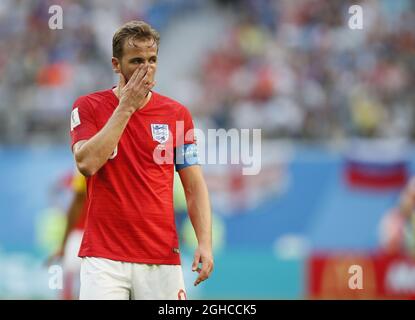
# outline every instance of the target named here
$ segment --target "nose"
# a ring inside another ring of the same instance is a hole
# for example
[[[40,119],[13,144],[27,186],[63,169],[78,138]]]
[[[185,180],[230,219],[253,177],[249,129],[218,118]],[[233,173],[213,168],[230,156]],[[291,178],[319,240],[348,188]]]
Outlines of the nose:
[[[148,63],[146,63],[146,67],[147,67],[149,71],[153,71],[154,68],[152,64]]]

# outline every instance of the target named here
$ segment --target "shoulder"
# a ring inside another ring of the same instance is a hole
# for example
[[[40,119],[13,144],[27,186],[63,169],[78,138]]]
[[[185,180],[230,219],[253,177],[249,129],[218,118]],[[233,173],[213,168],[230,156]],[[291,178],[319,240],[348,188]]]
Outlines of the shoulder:
[[[153,91],[153,94],[155,99],[155,103],[159,105],[164,107],[169,108],[174,112],[180,117],[182,117],[185,115],[190,115],[190,112],[187,107],[182,104],[179,102],[169,97],[165,96]]]

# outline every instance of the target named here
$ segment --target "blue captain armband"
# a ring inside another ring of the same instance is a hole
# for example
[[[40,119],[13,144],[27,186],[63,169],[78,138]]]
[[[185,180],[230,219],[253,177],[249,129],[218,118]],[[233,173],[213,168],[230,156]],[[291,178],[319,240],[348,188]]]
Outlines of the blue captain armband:
[[[176,148],[175,149],[175,155],[174,162],[175,160],[176,171],[178,171],[189,166],[195,165],[199,164],[198,152],[196,144],[185,144]]]

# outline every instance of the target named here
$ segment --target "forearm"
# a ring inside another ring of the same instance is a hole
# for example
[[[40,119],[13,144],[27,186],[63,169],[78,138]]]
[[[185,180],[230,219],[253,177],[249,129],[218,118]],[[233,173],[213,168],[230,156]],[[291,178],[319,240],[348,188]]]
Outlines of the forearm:
[[[187,190],[185,189],[188,211],[189,216],[193,226],[199,245],[204,246],[208,246],[210,249],[212,245],[212,223],[211,210],[209,201],[208,192],[205,182],[203,180],[198,182],[193,183],[192,187]]]
[[[81,214],[83,207],[85,203],[86,193],[75,193],[74,197],[70,206],[68,210],[67,218],[67,222],[65,227],[64,236],[62,240],[61,248],[63,249],[65,247],[68,237],[70,233],[74,228]]]
[[[79,149],[75,150],[75,160],[78,168],[81,173],[86,176],[90,176],[94,174],[104,165],[111,155],[116,147],[129,120],[134,111],[122,108],[117,107],[113,114],[103,128],[94,136],[83,144]]]

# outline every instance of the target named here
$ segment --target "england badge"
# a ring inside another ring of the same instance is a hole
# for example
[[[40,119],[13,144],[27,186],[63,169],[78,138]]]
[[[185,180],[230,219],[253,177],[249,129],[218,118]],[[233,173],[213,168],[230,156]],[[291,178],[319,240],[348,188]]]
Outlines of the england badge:
[[[169,138],[169,129],[168,124],[151,124],[151,129],[153,140],[154,140],[160,143],[165,143]]]

